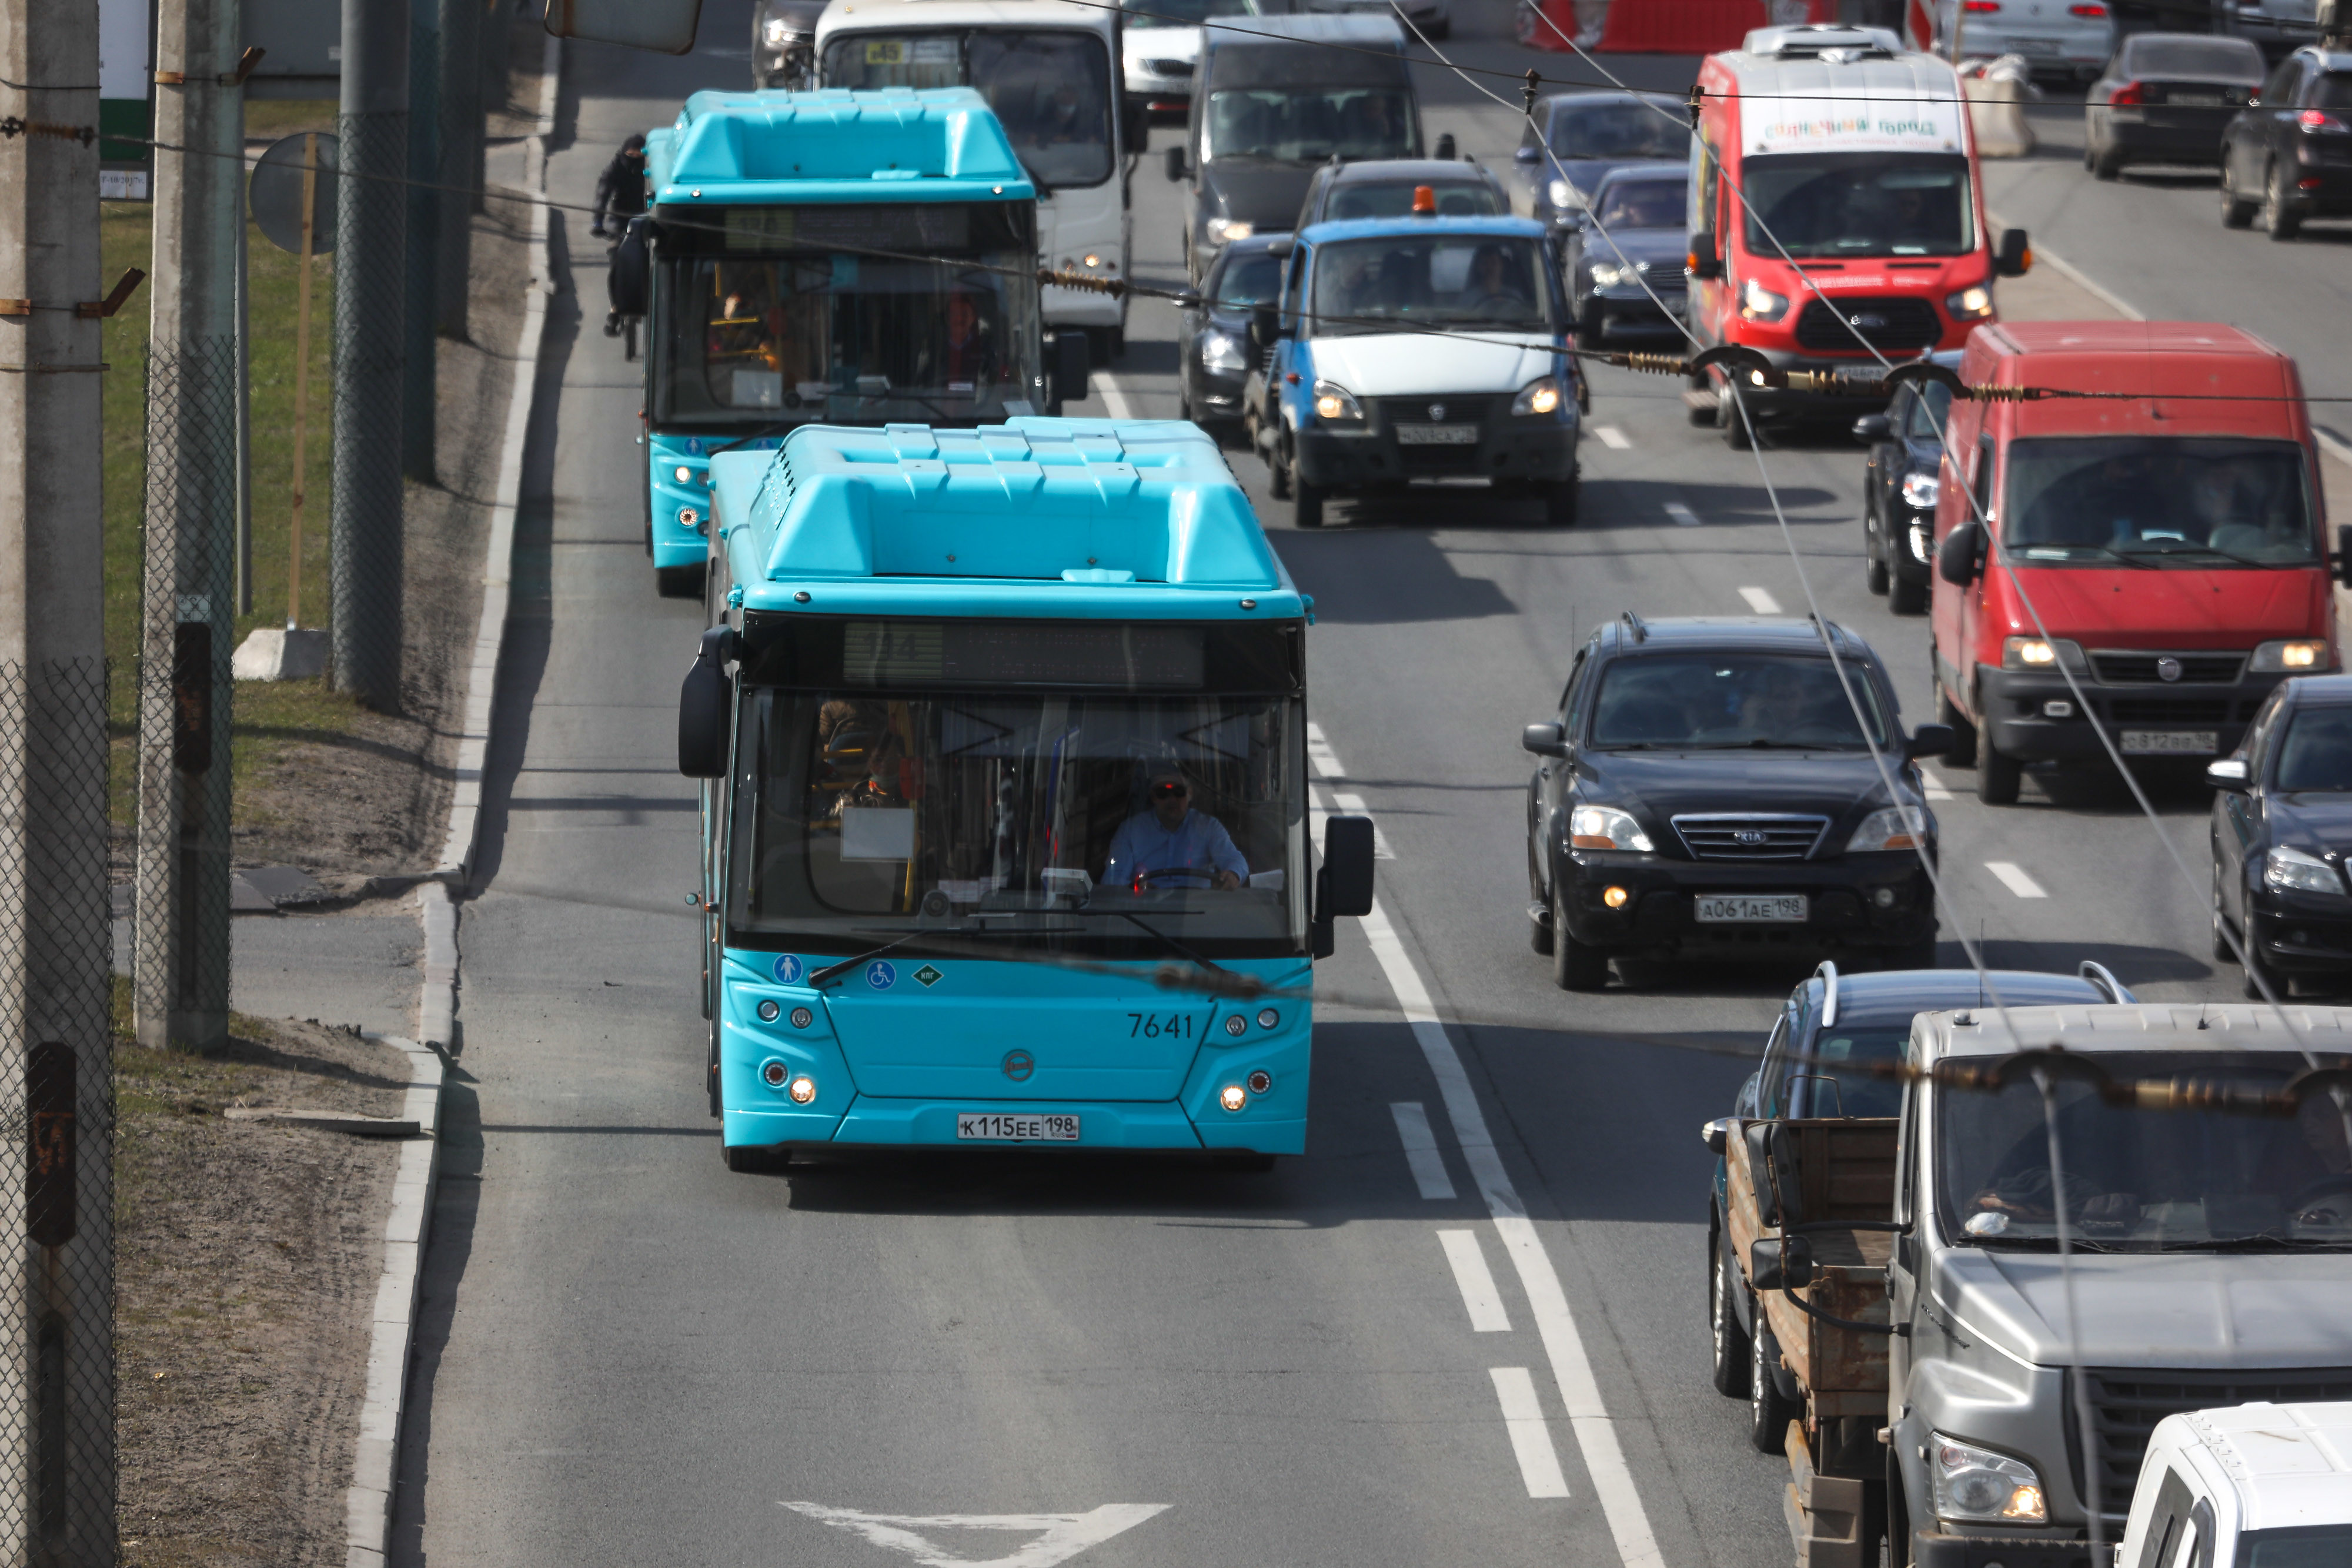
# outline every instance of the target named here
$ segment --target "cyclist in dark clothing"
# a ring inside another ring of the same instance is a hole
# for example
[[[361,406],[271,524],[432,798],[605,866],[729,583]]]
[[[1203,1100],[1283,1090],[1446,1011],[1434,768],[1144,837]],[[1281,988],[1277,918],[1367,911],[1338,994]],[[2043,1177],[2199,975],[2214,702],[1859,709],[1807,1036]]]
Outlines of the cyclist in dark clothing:
[[[625,233],[629,220],[645,213],[645,137],[639,133],[629,136],[600,175],[596,188],[591,235],[605,236],[607,214],[614,217],[613,233]]]

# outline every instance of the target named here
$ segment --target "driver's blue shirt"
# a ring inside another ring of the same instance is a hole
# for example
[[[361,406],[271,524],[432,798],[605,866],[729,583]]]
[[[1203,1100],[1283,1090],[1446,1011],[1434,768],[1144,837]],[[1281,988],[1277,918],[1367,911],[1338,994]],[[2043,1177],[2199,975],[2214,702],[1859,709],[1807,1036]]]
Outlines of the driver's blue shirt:
[[[1247,864],[1219,821],[1198,810],[1189,810],[1180,824],[1172,830],[1164,825],[1154,811],[1147,810],[1129,818],[1115,833],[1106,866],[1103,883],[1113,886],[1137,883],[1146,873],[1192,869],[1202,870],[1204,883],[1210,870],[1230,872],[1246,881]]]

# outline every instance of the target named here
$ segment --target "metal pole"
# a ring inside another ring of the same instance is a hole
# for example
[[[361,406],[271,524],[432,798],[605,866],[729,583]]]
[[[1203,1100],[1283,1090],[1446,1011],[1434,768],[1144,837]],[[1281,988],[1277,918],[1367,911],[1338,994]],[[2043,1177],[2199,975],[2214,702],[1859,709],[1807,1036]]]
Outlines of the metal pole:
[[[76,308],[100,298],[97,147],[79,139],[35,133],[0,141],[0,297],[30,301],[29,312],[0,318],[0,1101],[14,1135],[0,1141],[0,1561],[45,1568],[93,1568],[116,1562],[112,1249],[112,1090],[109,997],[111,949],[107,891],[108,756],[100,539],[100,321]],[[93,128],[98,121],[99,18],[93,0],[12,0],[0,7],[0,113],[54,125]]]
[[[152,290],[148,372],[142,606],[139,688],[138,822],[133,991],[136,1032],[145,1045],[209,1049],[226,1040],[229,979],[230,706],[237,487],[236,248],[243,224],[243,180],[233,72],[240,51],[237,0],[158,0],[156,140],[204,152],[159,154],[154,183]]]
[[[242,616],[253,613],[251,423],[250,370],[250,282],[247,229],[241,214],[236,232],[236,338],[237,348],[236,427],[236,614]],[[243,141],[243,108],[241,92],[236,106],[236,141],[241,150]]]
[[[341,0],[341,144],[336,247],[331,651],[336,685],[381,711],[396,711],[400,698],[404,559],[402,455],[409,0]]]
[[[316,131],[305,135],[299,260],[293,453],[293,481],[290,494],[289,579],[286,629],[289,632],[299,630],[305,505],[307,498],[307,448],[313,269],[318,167]]]
[[[436,294],[438,282],[442,199],[436,188],[440,175],[440,100],[444,64],[440,26],[441,0],[409,0],[410,52],[408,82],[407,174],[413,183],[404,194],[408,243],[404,268],[404,331],[403,470],[410,478],[427,483],[434,481],[436,425]]]
[[[439,181],[446,188],[441,193],[435,329],[442,336],[463,342],[467,337],[471,221],[476,154],[485,131],[480,54],[484,0],[440,0],[441,75]]]

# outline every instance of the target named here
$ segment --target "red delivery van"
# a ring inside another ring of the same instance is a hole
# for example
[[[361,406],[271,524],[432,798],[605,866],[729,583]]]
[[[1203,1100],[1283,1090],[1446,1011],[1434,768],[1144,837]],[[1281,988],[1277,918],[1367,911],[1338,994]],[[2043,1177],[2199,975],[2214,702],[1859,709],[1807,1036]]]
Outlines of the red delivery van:
[[[1872,349],[1898,362],[1935,350],[1958,348],[1972,327],[1994,316],[1993,277],[2022,273],[2030,263],[2023,230],[2006,230],[1996,251],[1989,237],[1970,126],[1954,69],[1937,57],[1908,50],[1886,29],[1812,25],[1757,29],[1739,50],[1706,57],[1697,82],[1704,95],[1692,155],[1688,320],[1705,346],[1746,345],[1782,370],[1839,372],[1873,367]],[[1837,416],[1849,423],[1858,406],[1852,397],[1756,386],[1742,391],[1751,419]],[[1728,402],[1695,379],[1689,402],[1694,423],[1716,423],[1736,447],[1747,437]]]
[[[1965,385],[2132,392],[2126,400],[1953,401],[1934,528],[1938,542],[1931,612],[1937,708],[1959,737],[1950,760],[1975,763],[1984,801],[2013,803],[2024,763],[2106,756],[2082,707],[2084,700],[2126,757],[2211,757],[2233,750],[2267,693],[2286,676],[2336,668],[2331,582],[2316,453],[2294,360],[2233,326],[2188,322],[2041,322],[1990,324],[1971,335],[1958,371]]]

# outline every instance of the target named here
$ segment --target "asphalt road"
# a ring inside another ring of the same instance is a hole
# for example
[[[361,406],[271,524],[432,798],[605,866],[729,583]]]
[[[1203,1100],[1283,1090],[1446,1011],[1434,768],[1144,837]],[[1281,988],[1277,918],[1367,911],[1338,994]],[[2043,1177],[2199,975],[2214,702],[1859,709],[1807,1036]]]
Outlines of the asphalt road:
[[[1321,622],[1310,637],[1312,710],[1329,747],[1323,802],[1360,796],[1384,830],[1380,920],[1346,932],[1319,984],[1482,1022],[1406,1025],[1395,1011],[1328,1014],[1318,1032],[1312,1152],[1265,1177],[1154,1161],[1021,1155],[856,1160],[761,1177],[728,1175],[700,1095],[694,789],[673,772],[674,700],[699,623],[695,606],[658,600],[638,543],[638,375],[564,295],[551,321],[507,664],[481,889],[463,911],[462,1037],[402,1474],[397,1556],[439,1567],[719,1563],[1045,1564],[1076,1544],[1088,1565],[1785,1564],[1780,1464],[1745,1447],[1742,1408],[1709,1391],[1702,1296],[1706,1162],[1696,1126],[1727,1108],[1743,1067],[1683,1046],[1755,1047],[1798,970],[1655,967],[1597,997],[1564,997],[1526,942],[1520,725],[1547,716],[1580,632],[1615,614],[1821,611],[1858,629],[1889,658],[1911,723],[1929,717],[1925,620],[1893,617],[1862,583],[1857,449],[1828,439],[1742,455],[1687,425],[1674,382],[1605,371],[1595,381],[1583,523],[1566,532],[1478,490],[1434,491],[1297,534],[1249,454],[1232,458]],[[1979,808],[1961,772],[1937,810],[1958,916],[2000,964],[2064,967],[2095,957],[2150,998],[2232,996],[2205,958],[2205,913],[2117,782],[2095,776],[2032,779],[2017,809]],[[2005,210],[2109,202],[2122,291],[2228,289],[2286,311],[2338,241],[2180,240],[2182,192],[2153,179],[2103,188],[2056,158],[1992,176]],[[609,148],[698,86],[742,82],[740,0],[712,0],[700,53],[677,60],[572,47],[551,183],[558,200],[584,201]],[[1173,312],[1139,302],[1126,354],[1082,412],[1172,416]],[[1481,156],[1508,156],[1513,115],[1432,72],[1427,120]],[[1136,171],[1138,275],[1180,271],[1175,196],[1149,158]],[[2165,830],[2203,877],[2203,791],[2159,781]],[[1464,58],[1569,78],[1575,64],[1473,40]],[[558,216],[579,247],[569,284],[600,313],[602,251]],[[1688,61],[1642,60],[1644,85],[1686,84]],[[1406,1132],[1426,1122],[1435,1155],[1408,1159]],[[2134,250],[2125,225],[2171,237]]]

